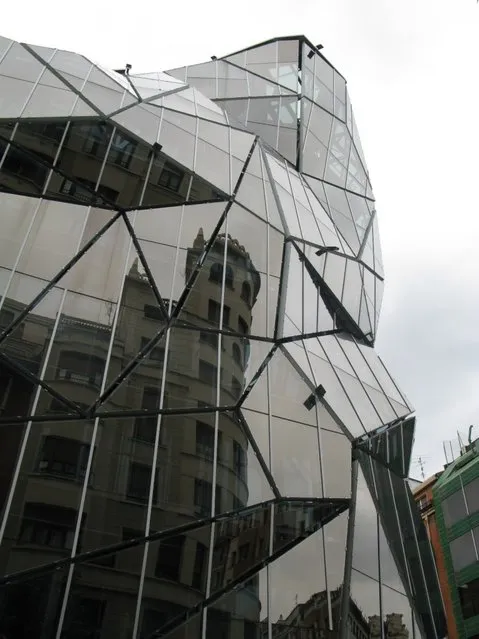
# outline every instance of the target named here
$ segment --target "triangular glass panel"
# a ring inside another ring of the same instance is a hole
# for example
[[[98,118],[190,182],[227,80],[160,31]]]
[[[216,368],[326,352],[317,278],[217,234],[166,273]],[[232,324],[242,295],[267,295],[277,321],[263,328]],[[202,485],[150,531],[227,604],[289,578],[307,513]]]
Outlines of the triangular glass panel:
[[[39,61],[20,43],[13,42],[1,59],[0,64],[0,76],[4,76],[21,80],[31,83],[37,81],[45,66]]]
[[[379,581],[379,542],[378,533],[379,525],[377,512],[361,468],[358,468],[358,472],[355,497],[356,495],[354,526],[354,533],[352,567],[362,573],[375,580]]]
[[[345,192],[341,189],[325,183],[325,190],[328,201],[330,212],[334,223],[356,256],[360,247],[360,243],[355,224],[353,220]]]
[[[360,418],[356,410],[356,408],[340,383],[336,369],[332,366],[321,345],[321,340],[317,338],[305,340],[305,346],[308,351],[308,355],[313,375],[314,383],[317,388],[320,384],[325,390],[324,398],[323,400],[337,416],[341,423],[341,427],[347,435],[355,437],[363,435],[365,432]]]
[[[275,199],[272,190],[268,174],[263,159],[260,146],[256,145],[235,198],[237,202],[244,206],[261,218],[268,221],[278,229],[282,230],[283,228]]]
[[[313,637],[318,632],[326,632],[329,626],[328,621],[328,601],[330,594],[327,590],[327,583],[325,566],[327,561],[324,554],[323,537],[324,531],[320,530],[306,539],[274,562],[269,568],[270,580],[270,595],[269,618],[265,620],[265,624],[271,621],[273,637],[287,637],[298,630],[297,622],[301,623],[300,632]],[[290,584],[287,589],[281,586],[286,583]]]
[[[320,287],[313,279],[316,275],[315,271],[311,272],[308,264],[290,243],[286,250],[286,260],[284,278],[288,278],[283,283],[283,295],[285,299],[285,312],[292,322],[289,326],[283,325],[280,337],[285,336],[301,335],[335,329],[334,315],[329,312],[322,296]],[[312,251],[312,247],[301,245],[307,255]]]
[[[355,628],[360,627],[362,632],[367,633],[365,636],[371,637],[374,639],[381,639],[381,623],[380,586],[379,581],[353,568],[351,571],[350,584],[350,594],[348,603],[349,611],[349,618],[354,618]]]
[[[129,78],[141,96],[143,100],[148,100],[165,92],[181,88],[184,85],[182,80],[178,80],[172,76],[176,75],[172,72],[162,73],[164,72],[152,72],[154,73],[140,74],[130,74]]]
[[[320,467],[320,460],[317,428],[277,417],[272,415],[271,419],[272,473],[279,490],[282,494],[294,497],[319,497],[324,495]],[[336,496],[336,493],[327,493]]]
[[[279,350],[274,355],[269,365],[270,383],[270,405],[271,415],[305,425],[316,427],[317,423],[315,411],[311,410],[307,401],[315,388],[312,383],[309,384],[305,381],[310,379],[309,371],[302,371],[302,376],[290,360],[294,359]]]
[[[384,276],[384,272],[382,258],[380,242],[378,228],[377,216],[375,216],[373,223],[373,229],[372,229],[374,244],[374,269],[380,276]],[[376,300],[376,306],[378,306],[378,302]]]
[[[345,434],[333,431],[325,428],[321,428],[319,434],[319,440],[321,460],[321,471],[323,483],[324,496],[332,496],[344,498],[349,498],[352,492],[351,479],[351,443]],[[320,406],[318,412],[318,416],[320,424],[324,424],[324,408]]]

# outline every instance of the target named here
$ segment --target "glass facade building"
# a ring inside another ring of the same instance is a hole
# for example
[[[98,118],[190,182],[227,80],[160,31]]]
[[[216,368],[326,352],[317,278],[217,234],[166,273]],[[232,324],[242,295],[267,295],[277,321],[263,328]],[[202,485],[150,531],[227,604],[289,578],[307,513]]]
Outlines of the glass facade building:
[[[272,40],[226,57],[184,68],[139,75],[102,68],[81,55],[2,39],[0,45],[0,634],[7,639],[156,639],[442,638],[445,634],[443,608],[431,549],[407,480],[415,424],[412,408],[374,350],[384,279],[374,198],[344,78],[305,37]]]

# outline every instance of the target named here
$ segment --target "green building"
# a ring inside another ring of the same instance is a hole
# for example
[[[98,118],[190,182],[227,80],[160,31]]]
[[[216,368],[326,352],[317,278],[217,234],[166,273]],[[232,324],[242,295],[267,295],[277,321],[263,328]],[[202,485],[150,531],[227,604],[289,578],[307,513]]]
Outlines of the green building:
[[[458,639],[479,639],[479,438],[475,442],[469,443],[462,455],[448,466],[435,485],[433,492],[439,535],[445,558],[448,579],[451,593],[458,632]]]

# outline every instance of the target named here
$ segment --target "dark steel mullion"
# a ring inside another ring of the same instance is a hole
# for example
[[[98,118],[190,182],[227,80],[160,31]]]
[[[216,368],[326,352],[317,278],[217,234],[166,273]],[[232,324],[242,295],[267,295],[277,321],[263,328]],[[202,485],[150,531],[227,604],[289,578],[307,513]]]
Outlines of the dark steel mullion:
[[[277,486],[273,476],[266,463],[254,437],[244,416],[240,408],[234,412],[240,422],[249,442],[253,449],[270,487],[277,500],[282,496]]]
[[[309,333],[295,335],[277,339],[275,344],[279,345],[299,341],[308,339],[312,338],[316,338],[339,334],[347,332],[342,329],[329,329],[331,330],[320,331]]]
[[[46,287],[35,297],[33,301],[28,304],[12,323],[8,326],[0,336],[0,345],[23,320],[29,313],[49,292],[62,278],[83,256],[96,242],[121,216],[122,212],[118,211],[109,222],[106,223],[84,246],[50,281]]]
[[[278,295],[278,301],[276,307],[275,321],[273,333],[274,340],[277,344],[281,338],[278,338],[279,329],[281,320],[281,314],[285,314],[286,302],[287,283],[286,281],[289,274],[289,264],[291,259],[289,243],[288,241],[284,241],[280,269],[280,277]]]
[[[81,417],[86,417],[86,412],[82,411],[76,404],[59,393],[48,384],[39,378],[5,354],[0,352],[0,362],[3,361],[5,365],[36,386],[40,386],[56,399],[66,406],[73,410],[77,413],[76,418]],[[29,421],[31,420],[23,416],[22,421]]]
[[[86,413],[82,416],[88,419],[92,419],[97,418],[102,419],[155,416],[160,415],[166,415],[170,416],[179,415],[212,414],[217,412],[222,413],[234,411],[238,405],[234,404],[229,406],[219,407],[212,406],[208,407],[183,408],[169,409],[159,409],[156,411],[148,411],[141,409],[126,411],[111,411]],[[41,422],[73,421],[78,420],[79,415],[64,414],[49,414],[37,415],[39,414],[30,416],[0,417],[0,424],[4,424],[25,423],[26,421]],[[76,410],[81,410],[77,407]]]
[[[179,615],[148,635],[147,639],[154,639],[157,637],[165,638],[180,626],[187,622],[193,617],[201,613],[204,609],[213,604],[230,591],[237,588],[259,572],[261,570],[280,557],[291,550],[306,538],[310,537],[313,533],[303,536],[300,535],[271,554],[266,558],[257,562],[257,564],[241,574],[242,575],[231,582],[191,608],[185,613]],[[322,520],[316,532],[325,526],[348,508],[349,500],[344,500],[348,503],[336,508]]]
[[[229,196],[225,196],[220,199],[210,199],[190,201],[180,202],[173,202],[165,204],[160,204],[144,205],[132,207],[125,207],[124,210],[129,212],[134,211],[138,211],[154,209],[181,207],[185,205],[191,206],[209,204],[213,204],[221,202],[226,202],[229,200]],[[198,177],[195,173],[192,177]]]
[[[248,340],[253,341],[264,342],[274,344],[275,340],[272,338],[238,332],[229,329],[211,328],[206,326],[204,327],[196,325],[181,324],[182,320],[179,319],[169,324],[176,329],[188,331],[202,332],[216,335],[220,334],[229,337],[247,338]]]
[[[152,273],[135,232],[127,214],[122,210],[122,216],[136,250],[137,254],[146,273],[149,283],[160,308],[164,316],[165,321],[168,319],[168,314],[161,295],[157,287]]]
[[[352,487],[347,534],[343,586],[341,596],[339,623],[339,630],[338,637],[347,637],[347,623],[349,615],[350,607],[351,572],[353,568],[353,556],[355,532],[355,523],[357,499],[358,467],[359,463],[353,455],[351,473],[351,479]]]

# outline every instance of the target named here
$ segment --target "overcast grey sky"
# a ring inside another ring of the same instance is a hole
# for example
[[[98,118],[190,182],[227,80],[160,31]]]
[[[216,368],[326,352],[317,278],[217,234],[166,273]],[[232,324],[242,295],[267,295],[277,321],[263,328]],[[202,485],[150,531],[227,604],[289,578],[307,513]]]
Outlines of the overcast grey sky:
[[[57,0],[39,3],[25,0],[20,7],[11,2],[2,7],[2,34],[21,41],[78,51],[113,69],[131,63],[134,72],[162,70],[209,59],[211,55],[220,56],[274,36],[303,33],[314,42],[324,44],[324,54],[346,77],[377,201],[387,282],[377,348],[400,385],[417,408],[418,424],[414,455],[426,458],[426,475],[438,470],[443,462],[442,443],[474,423],[479,437],[479,333],[476,328],[479,317],[479,261],[476,254],[479,232],[475,186],[478,166],[475,149],[479,146],[479,8],[475,0],[270,0],[243,0],[237,3],[214,0],[171,2],[147,1],[107,3],[85,0],[71,7]],[[418,466],[413,466],[412,475],[418,475]]]

